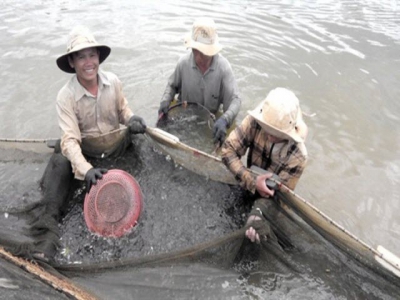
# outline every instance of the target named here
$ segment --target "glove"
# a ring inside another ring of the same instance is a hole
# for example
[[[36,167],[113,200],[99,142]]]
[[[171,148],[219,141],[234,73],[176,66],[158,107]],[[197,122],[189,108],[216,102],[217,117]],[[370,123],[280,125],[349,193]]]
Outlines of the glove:
[[[221,146],[224,141],[226,136],[227,126],[227,121],[221,117],[214,123],[213,130],[213,136],[214,144],[219,143]]]
[[[169,114],[168,113],[170,102],[166,100],[165,100],[161,102],[160,105],[158,112],[159,116],[161,114],[165,115]]]
[[[128,126],[131,134],[145,133],[146,127],[145,121],[140,117],[134,115],[129,119]]]
[[[103,174],[107,173],[108,170],[103,168],[93,168],[88,171],[87,172],[85,176],[86,186],[86,193],[89,193],[90,189],[91,189],[92,185],[96,185],[98,179],[101,179],[103,176]]]

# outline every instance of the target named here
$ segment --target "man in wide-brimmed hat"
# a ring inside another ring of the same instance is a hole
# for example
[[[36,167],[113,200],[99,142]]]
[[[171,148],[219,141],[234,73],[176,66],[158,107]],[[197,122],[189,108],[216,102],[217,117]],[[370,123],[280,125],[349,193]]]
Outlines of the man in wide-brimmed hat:
[[[235,130],[228,137],[222,147],[222,161],[240,182],[241,186],[259,198],[268,198],[274,195],[274,190],[269,188],[266,184],[266,180],[276,174],[281,182],[293,190],[304,170],[307,159],[307,151],[304,143],[307,132],[307,127],[302,118],[302,114],[298,99],[292,91],[284,88],[276,88],[269,92],[265,100],[260,103],[254,110],[248,112],[249,114]],[[261,219],[261,211],[257,206],[257,199],[247,222]],[[251,226],[246,232],[246,236],[252,241],[259,241],[259,235]],[[262,175],[256,176],[247,169],[253,166],[269,171]],[[248,149],[247,168],[242,163],[241,158]]]
[[[76,178],[81,180],[86,179],[90,188],[90,183],[95,183],[97,178],[101,178],[102,171],[91,166],[86,160],[83,154],[91,156],[107,156],[114,152],[120,139],[119,135],[108,135],[107,140],[95,144],[87,142],[99,136],[107,134],[120,128],[120,123],[129,127],[131,133],[144,133],[146,126],[142,118],[134,116],[122,91],[122,84],[115,74],[103,71],[98,67],[107,58],[111,51],[110,47],[98,43],[87,28],[79,26],[70,33],[67,48],[67,52],[57,59],[57,66],[65,72],[75,74],[59,92],[57,98],[57,109],[59,124],[62,133],[61,148],[63,155],[69,159]]]
[[[216,114],[222,105],[223,113],[214,124],[213,133],[214,143],[222,143],[226,136],[226,131],[233,123],[240,109],[241,103],[237,85],[230,65],[227,59],[220,54],[222,47],[220,44],[215,24],[213,20],[209,18],[199,18],[193,24],[192,30],[185,38],[184,45],[192,50],[188,53],[180,58],[174,71],[170,77],[160,103],[159,114],[167,114],[169,106],[177,93],[179,102],[193,102],[198,103],[206,107],[211,113]]]
[[[122,85],[119,79],[112,73],[103,71],[98,67],[109,55],[111,50],[108,46],[97,43],[93,35],[87,28],[79,26],[72,30],[68,39],[66,53],[60,56],[56,61],[59,68],[65,72],[74,74],[58,93],[56,106],[58,115],[58,120],[61,131],[61,142],[55,145],[55,150],[48,164],[42,179],[43,195],[40,214],[32,225],[31,234],[36,237],[33,249],[28,249],[26,254],[40,260],[50,261],[55,254],[59,237],[58,223],[62,208],[67,200],[73,175],[77,180],[86,180],[86,193],[106,173],[108,169],[94,167],[87,161],[87,157],[104,157],[121,155],[131,143],[131,134],[144,133],[146,128],[144,120],[133,114],[122,91]],[[129,130],[120,130],[120,124],[126,125]],[[34,209],[33,214],[38,213]]]

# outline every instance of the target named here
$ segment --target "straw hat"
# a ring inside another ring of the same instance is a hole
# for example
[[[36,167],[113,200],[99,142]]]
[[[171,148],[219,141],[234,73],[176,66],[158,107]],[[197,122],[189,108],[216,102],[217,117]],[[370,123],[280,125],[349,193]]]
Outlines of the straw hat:
[[[96,47],[99,51],[99,62],[100,64],[107,58],[111,51],[111,50],[107,45],[98,44],[91,32],[85,27],[80,26],[74,28],[70,33],[68,38],[67,47],[67,52],[58,58],[56,62],[59,68],[64,71],[68,73],[75,73],[75,69],[70,67],[68,60],[68,56],[73,53],[88,48]]]
[[[265,100],[260,103],[254,110],[248,112],[259,124],[266,132],[276,137],[288,140],[293,140],[296,142],[304,142],[304,140],[306,133],[301,131],[307,130],[307,126],[303,121],[298,99],[292,91],[284,88],[275,88],[269,92]]]
[[[213,56],[219,52],[223,48],[219,43],[219,41],[215,23],[211,18],[199,18],[193,23],[192,32],[188,34],[185,38],[184,43],[187,48],[192,48],[196,49],[201,52],[205,55],[209,56]]]

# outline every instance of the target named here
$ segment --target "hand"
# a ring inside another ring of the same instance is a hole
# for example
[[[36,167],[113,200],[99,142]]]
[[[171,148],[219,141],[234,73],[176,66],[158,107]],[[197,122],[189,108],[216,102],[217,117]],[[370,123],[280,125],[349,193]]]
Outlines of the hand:
[[[89,193],[90,189],[91,189],[92,185],[96,185],[98,179],[102,179],[103,175],[103,174],[107,173],[108,170],[103,168],[93,168],[88,171],[87,172],[85,176],[86,186],[86,193]]]
[[[131,134],[145,133],[147,127],[144,120],[141,117],[134,115],[129,120],[128,124],[129,130]]]
[[[267,173],[257,176],[256,183],[256,188],[259,194],[263,197],[267,198],[271,196],[273,196],[275,191],[268,188],[266,184],[266,181],[267,179],[272,177],[274,173],[268,172]]]
[[[259,235],[253,227],[250,227],[246,230],[245,235],[251,242],[253,242],[260,243],[260,239]],[[249,217],[246,223],[247,224],[249,224],[255,221],[261,220],[261,218],[257,216],[253,215]]]
[[[227,122],[224,118],[220,117],[214,124],[213,129],[213,136],[214,144],[220,143],[218,144],[221,145],[224,141],[226,136],[227,126]]]
[[[164,114],[162,115],[167,115],[168,113],[170,102],[166,100],[165,100],[161,102],[160,105],[158,112],[159,115]]]

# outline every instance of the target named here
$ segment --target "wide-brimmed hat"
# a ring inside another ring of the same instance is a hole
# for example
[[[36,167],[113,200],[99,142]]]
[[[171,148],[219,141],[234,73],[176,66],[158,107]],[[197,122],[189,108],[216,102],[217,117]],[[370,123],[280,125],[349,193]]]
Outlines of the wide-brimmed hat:
[[[97,43],[97,42],[91,32],[87,28],[82,26],[78,26],[73,29],[70,33],[68,38],[67,47],[67,52],[58,58],[56,62],[59,68],[64,71],[68,73],[75,73],[75,69],[70,66],[68,60],[68,56],[72,53],[88,48],[96,47],[99,51],[99,62],[100,64],[107,58],[111,51],[110,47]]]
[[[307,127],[302,118],[302,114],[298,99],[292,91],[284,88],[275,88],[269,92],[265,100],[264,100],[253,110],[248,112],[266,132],[276,137],[288,140],[293,140],[296,142],[304,142],[305,133],[301,131],[307,128]]]
[[[213,19],[209,18],[198,18],[193,24],[192,31],[185,36],[184,43],[187,48],[192,48],[196,49],[201,52],[205,55],[209,56],[213,56],[219,52],[223,47],[220,45],[215,23]]]

